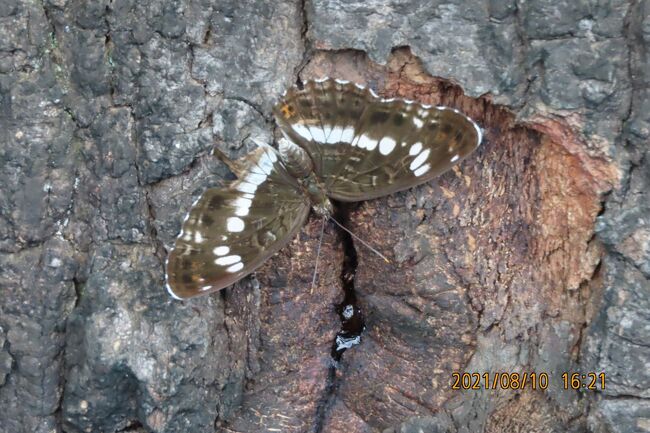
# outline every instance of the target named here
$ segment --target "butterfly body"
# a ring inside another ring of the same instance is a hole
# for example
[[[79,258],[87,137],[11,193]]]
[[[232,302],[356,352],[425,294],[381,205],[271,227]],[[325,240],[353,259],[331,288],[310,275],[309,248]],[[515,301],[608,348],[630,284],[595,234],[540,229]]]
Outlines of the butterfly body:
[[[309,198],[311,207],[317,215],[324,217],[328,217],[332,215],[333,209],[332,203],[328,197],[327,192],[323,183],[318,177],[314,170],[314,165],[312,159],[303,148],[290,141],[285,138],[279,139],[279,155],[282,162],[290,174],[296,178],[305,196]]]
[[[166,268],[167,288],[174,297],[185,298],[215,291],[228,286],[251,272],[289,241],[305,223],[311,207],[318,216],[329,217],[334,210],[330,199],[353,202],[370,199],[406,189],[430,180],[460,161],[477,147],[481,140],[481,131],[473,121],[456,110],[445,107],[433,107],[399,99],[381,99],[371,90],[345,81],[326,79],[307,82],[301,90],[295,87],[288,91],[274,108],[274,115],[284,137],[279,140],[279,150],[264,144],[246,158],[238,173],[239,179],[227,188],[210,188],[196,201],[186,218],[174,248],[168,257]]]

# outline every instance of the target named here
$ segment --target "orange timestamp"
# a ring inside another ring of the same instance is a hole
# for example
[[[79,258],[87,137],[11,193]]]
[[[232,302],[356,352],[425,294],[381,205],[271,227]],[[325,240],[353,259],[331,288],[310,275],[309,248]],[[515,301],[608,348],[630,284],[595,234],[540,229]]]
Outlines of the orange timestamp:
[[[525,372],[487,372],[481,373],[457,372],[453,372],[451,388],[455,390],[471,390],[494,389],[523,389],[528,388],[534,390],[538,389],[543,390],[547,389],[549,385],[549,376],[547,373]]]
[[[482,373],[460,372],[452,372],[451,389],[458,390],[479,390],[500,389],[521,390],[525,389],[538,390],[544,390],[548,389],[550,382],[550,377],[549,373],[543,372],[486,372]],[[561,375],[561,387],[566,390],[600,390],[605,389],[606,381],[605,373],[600,373],[590,372],[586,373],[570,372],[563,372]]]
[[[565,372],[561,375],[564,389],[583,390],[603,390],[606,386],[606,376],[604,372],[599,373],[591,372],[584,373],[574,372]]]

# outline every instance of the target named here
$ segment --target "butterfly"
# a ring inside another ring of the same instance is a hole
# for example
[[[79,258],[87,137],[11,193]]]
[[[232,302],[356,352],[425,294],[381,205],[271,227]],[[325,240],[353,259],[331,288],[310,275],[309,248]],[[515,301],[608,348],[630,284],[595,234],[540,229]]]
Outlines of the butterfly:
[[[435,107],[401,99],[382,99],[371,89],[348,81],[326,78],[290,88],[272,109],[283,136],[278,142],[278,149],[263,143],[240,162],[232,161],[230,165],[238,179],[226,187],[207,189],[192,206],[166,262],[166,286],[172,297],[183,299],[216,291],[229,286],[252,272],[293,238],[305,223],[312,209],[321,217],[330,217],[333,210],[331,199],[346,202],[368,200],[410,188],[429,181],[463,159],[479,146],[483,132],[474,121],[455,109],[441,106]]]

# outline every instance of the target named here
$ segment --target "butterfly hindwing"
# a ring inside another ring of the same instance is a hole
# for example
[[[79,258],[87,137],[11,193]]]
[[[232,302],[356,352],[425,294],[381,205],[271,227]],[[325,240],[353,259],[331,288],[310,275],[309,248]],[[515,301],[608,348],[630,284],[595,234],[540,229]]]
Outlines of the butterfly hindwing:
[[[295,179],[288,174],[281,163],[275,150],[265,146],[258,149],[246,158],[244,174],[227,188],[210,188],[197,201],[188,214],[174,248],[168,256],[166,273],[168,289],[172,295],[178,298],[186,298],[215,291],[227,287],[251,272],[292,239],[305,222],[309,212],[309,201],[301,192]]]
[[[278,123],[287,137],[305,149],[314,160],[316,174],[322,180],[329,197],[343,201],[356,201],[374,198],[412,187],[427,182],[447,170],[473,151],[481,142],[481,131],[473,121],[458,111],[447,107],[432,107],[400,99],[382,99],[370,90],[348,82],[328,79],[307,82],[303,89],[291,88],[274,110]]]

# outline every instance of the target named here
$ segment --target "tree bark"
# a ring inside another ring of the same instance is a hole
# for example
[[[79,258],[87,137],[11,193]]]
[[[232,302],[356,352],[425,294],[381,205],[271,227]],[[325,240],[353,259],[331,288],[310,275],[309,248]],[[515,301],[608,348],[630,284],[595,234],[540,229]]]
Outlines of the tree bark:
[[[0,5],[0,403],[0,432],[263,432],[627,432],[650,431],[650,162],[646,157],[650,132],[650,6],[646,0],[492,2],[276,1],[214,2],[202,0],[167,2],[49,0],[41,3],[9,0]],[[210,154],[214,147],[234,159],[254,149],[253,138],[271,142],[276,133],[270,107],[293,82],[325,75],[369,85],[381,95],[458,108],[478,122],[485,132],[481,148],[451,171],[423,186],[339,210],[350,230],[390,258],[389,264],[330,224],[326,225],[316,287],[310,287],[322,223],[314,216],[295,239],[254,274],[217,294],[179,303],[164,291],[163,263],[191,203],[205,188],[220,185],[231,177],[226,165]],[[334,343],[341,330],[341,311],[348,303],[360,311],[365,325],[360,344],[338,354]],[[586,374],[604,374],[605,387],[565,389],[564,372]],[[479,373],[478,389],[454,389],[454,373]]]

